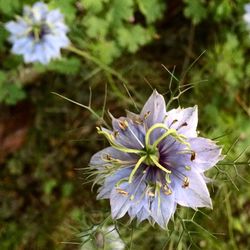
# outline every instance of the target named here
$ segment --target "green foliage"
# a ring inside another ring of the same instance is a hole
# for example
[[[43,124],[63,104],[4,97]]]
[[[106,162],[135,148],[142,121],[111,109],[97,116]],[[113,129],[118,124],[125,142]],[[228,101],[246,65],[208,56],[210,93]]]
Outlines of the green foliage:
[[[212,62],[216,61],[218,63],[210,65],[210,69],[214,72],[214,77],[218,77],[218,79],[223,79],[233,86],[237,86],[239,82],[241,82],[244,75],[244,68],[245,62],[244,57],[244,53],[240,45],[240,43],[236,35],[231,33],[226,34],[226,41],[222,44],[216,44],[214,50],[208,53],[209,61]]]
[[[8,105],[13,105],[17,103],[18,101],[23,100],[26,96],[26,95],[20,84],[9,81],[6,74],[2,71],[0,71],[0,102],[2,102]]]
[[[15,12],[20,9],[20,1],[18,0],[0,0],[0,13],[2,13],[8,16],[10,16],[14,14],[15,16]]]
[[[207,15],[207,11],[205,6],[204,5],[205,1],[201,0],[184,0],[184,1],[186,4],[186,6],[184,10],[184,15],[192,20],[193,23],[196,24],[200,23],[201,21],[205,19]]]
[[[82,1],[83,7],[86,8],[86,14],[81,21],[86,31],[86,35],[91,39],[88,43],[87,48],[97,57],[107,64],[110,64],[114,59],[118,57],[124,52],[135,53],[138,49],[152,40],[156,32],[153,24],[161,17],[166,6],[162,0],[151,2],[153,1],[122,0],[117,0],[103,1],[99,1]],[[136,18],[134,14],[138,9],[145,18],[147,22],[146,26],[135,19]]]
[[[51,9],[58,8],[64,13],[72,44],[96,60],[80,58],[69,51],[62,51],[62,58],[47,65],[25,65],[21,56],[10,55],[11,46],[7,41],[8,33],[4,28],[3,24],[21,13],[24,4],[32,5],[36,0],[0,0],[0,14],[1,18],[0,31],[0,104],[13,105],[26,98],[31,107],[31,114],[25,109],[19,115],[13,111],[16,107],[5,107],[0,116],[9,113],[11,118],[17,117],[17,122],[0,120],[0,180],[1,184],[0,229],[0,249],[70,249],[85,248],[88,244],[94,249],[97,239],[107,226],[113,223],[110,219],[100,231],[94,231],[107,217],[110,210],[109,203],[104,201],[96,201],[96,189],[92,192],[84,171],[92,154],[104,145],[95,134],[95,127],[98,122],[82,108],[60,99],[49,92],[56,92],[85,105],[91,104],[98,114],[102,114],[104,100],[114,114],[120,114],[125,108],[137,112],[133,102],[139,107],[152,91],[143,78],[168,98],[168,89],[171,76],[159,65],[163,64],[181,80],[180,90],[188,86],[193,86],[172,107],[199,105],[199,128],[201,135],[205,134],[210,138],[217,138],[218,144],[223,145],[224,155],[232,144],[232,149],[226,160],[231,163],[250,143],[250,128],[249,124],[250,110],[250,32],[243,21],[244,7],[246,0],[213,0],[209,1],[187,0],[182,1],[144,0],[46,0]],[[118,221],[116,227],[127,248],[137,250],[154,249],[248,249],[250,244],[249,185],[241,177],[249,180],[249,166],[243,162],[249,159],[249,148],[239,160],[242,164],[236,167],[232,165],[219,166],[224,172],[214,169],[205,174],[213,180],[209,185],[214,207],[212,211],[203,209],[199,212],[178,207],[178,216],[185,218],[184,222],[176,216],[169,224],[169,232],[164,232],[157,227],[151,228],[147,222],[138,227],[134,224],[127,225],[127,219]],[[19,141],[25,141],[22,147],[1,159],[2,148],[6,146],[4,140],[8,142],[4,151]],[[186,73],[188,67],[205,49],[206,51]],[[107,77],[109,71],[120,72],[111,79]],[[121,85],[125,82],[121,76],[127,77],[127,90]],[[89,90],[90,86],[92,91],[92,99],[89,103]],[[27,129],[28,133],[23,138],[19,135]],[[88,237],[91,241],[82,246],[89,232]],[[177,81],[172,77],[172,86],[176,87]],[[128,90],[134,100],[129,102]],[[233,146],[236,137],[240,141]],[[107,94],[104,90],[107,83]]]

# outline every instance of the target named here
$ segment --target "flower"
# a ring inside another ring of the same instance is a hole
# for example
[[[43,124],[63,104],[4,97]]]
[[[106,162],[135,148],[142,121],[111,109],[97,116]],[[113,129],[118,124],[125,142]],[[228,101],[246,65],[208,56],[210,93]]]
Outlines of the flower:
[[[250,2],[249,4],[245,4],[244,8],[245,10],[245,15],[244,13],[243,18],[246,23],[246,24],[250,25]]]
[[[47,5],[42,2],[37,2],[31,7],[25,6],[23,10],[23,16],[21,17],[18,16],[16,21],[11,21],[5,24],[5,27],[11,34],[8,40],[13,44],[12,51],[14,54],[23,55],[25,63],[38,62],[44,64],[48,64],[51,59],[60,57],[60,49],[68,46],[70,42],[66,35],[68,31],[68,27],[64,24],[64,20],[63,16],[58,9],[53,10],[49,11]]]
[[[179,108],[166,111],[165,102],[163,96],[154,91],[144,106],[139,115],[128,111],[126,117],[121,117],[117,119],[111,116],[113,129],[112,131],[104,128],[98,128],[98,133],[105,136],[109,142],[111,146],[104,149],[93,155],[90,161],[90,167],[96,174],[96,178],[94,183],[99,183],[101,186],[98,191],[97,199],[109,199],[113,218],[118,219],[123,217],[127,212],[131,219],[135,218],[140,222],[147,219],[152,224],[158,223],[162,228],[166,228],[169,220],[175,212],[177,204],[195,209],[199,207],[207,207],[212,208],[212,205],[209,192],[206,185],[207,178],[204,176],[204,172],[214,166],[218,161],[222,159],[221,152],[221,148],[209,139],[198,137],[196,129],[198,121],[198,117],[197,106],[185,109]]]

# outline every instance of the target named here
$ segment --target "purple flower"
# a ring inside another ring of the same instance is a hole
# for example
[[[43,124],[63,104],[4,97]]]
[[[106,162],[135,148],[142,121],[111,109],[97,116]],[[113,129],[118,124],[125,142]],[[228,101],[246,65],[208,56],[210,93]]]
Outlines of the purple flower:
[[[165,102],[163,96],[154,91],[144,106],[140,114],[135,114],[127,111],[127,117],[121,117],[117,119],[112,116],[112,122],[113,130],[111,131],[104,128],[98,128],[98,133],[104,135],[107,139],[111,146],[100,151],[91,158],[90,167],[96,174],[95,182],[101,185],[98,191],[97,199],[110,199],[112,214],[113,219],[118,219],[123,217],[127,212],[131,219],[135,218],[140,222],[147,219],[151,224],[158,223],[162,228],[166,228],[169,220],[174,213],[176,209],[177,204],[195,209],[199,207],[212,207],[210,196],[206,184],[206,178],[203,172],[214,166],[218,161],[222,159],[221,152],[221,148],[211,140],[197,136],[196,128],[198,121],[197,106],[190,108],[183,109],[179,108],[166,111]]]
[[[26,6],[24,8],[22,17],[17,17],[17,21],[11,21],[5,24],[5,27],[11,34],[8,40],[13,44],[12,51],[14,54],[23,55],[25,63],[35,62],[39,62],[43,64],[48,64],[51,59],[60,57],[60,49],[68,46],[70,42],[66,35],[68,31],[68,27],[64,23],[64,19],[62,15],[58,9],[49,11],[47,5],[42,2],[36,2],[32,7]]]

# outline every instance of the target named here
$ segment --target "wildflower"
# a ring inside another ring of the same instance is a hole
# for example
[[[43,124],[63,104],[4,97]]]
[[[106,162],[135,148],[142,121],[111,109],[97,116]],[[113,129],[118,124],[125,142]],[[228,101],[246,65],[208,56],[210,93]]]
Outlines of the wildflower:
[[[245,4],[244,8],[245,10],[245,15],[244,13],[243,18],[246,23],[246,24],[250,25],[250,2],[249,4]]]
[[[131,219],[135,218],[140,222],[147,219],[151,224],[158,223],[162,228],[166,228],[169,220],[174,213],[176,209],[177,204],[195,209],[199,207],[212,207],[210,196],[206,184],[206,178],[203,172],[213,167],[221,158],[221,148],[211,140],[197,136],[196,128],[198,121],[197,106],[184,109],[179,108],[166,111],[165,102],[163,96],[154,91],[144,106],[140,114],[135,114],[128,111],[126,117],[121,117],[117,119],[111,116],[113,129],[112,131],[104,128],[98,128],[98,133],[106,137],[111,146],[104,149],[94,155],[90,161],[90,167],[97,175],[94,183],[99,183],[101,186],[98,191],[97,199],[110,199],[112,218],[117,219],[123,217],[127,212]]]
[[[38,62],[44,64],[48,64],[51,59],[60,57],[60,49],[69,45],[69,40],[66,35],[68,31],[68,27],[64,24],[64,20],[63,16],[58,9],[52,10],[48,10],[48,6],[42,2],[37,2],[31,7],[25,6],[23,10],[23,17],[18,16],[15,21],[11,21],[5,24],[6,29],[11,33],[9,40],[13,44],[12,51],[14,54],[23,55],[25,63]]]

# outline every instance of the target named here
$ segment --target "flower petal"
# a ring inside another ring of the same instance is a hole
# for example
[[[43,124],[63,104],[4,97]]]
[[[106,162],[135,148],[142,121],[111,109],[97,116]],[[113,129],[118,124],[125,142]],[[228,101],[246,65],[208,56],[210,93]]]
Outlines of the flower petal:
[[[177,109],[173,109],[168,112],[167,113],[167,117],[165,121],[166,125],[170,128],[174,128],[175,129],[180,133],[188,137],[195,137],[197,136],[196,127],[197,129],[198,119],[198,110],[197,106],[192,107],[194,108],[189,108],[183,109],[179,108]]]
[[[133,207],[133,212],[131,209],[130,212],[134,217],[135,215],[134,213],[138,211],[142,208],[144,199],[141,197],[146,187],[145,183],[139,180],[143,177],[139,175],[134,179],[132,183],[124,182],[119,185],[119,187],[114,187],[111,192],[110,199],[111,208],[112,214],[112,218],[117,219],[123,217],[130,208]]]
[[[98,199],[105,199],[110,198],[110,195],[112,190],[119,181],[129,176],[132,170],[131,168],[127,168],[119,170],[112,175],[106,178],[104,183],[98,190],[97,200]]]
[[[143,126],[139,124],[135,124],[134,122],[127,118],[121,117],[117,119],[112,116],[112,122],[113,128],[116,134],[115,138],[117,143],[126,147],[131,148],[138,149],[142,149],[144,146],[144,137],[145,133],[144,128]]]
[[[189,171],[188,170],[185,174],[189,179],[189,185],[186,187],[183,186],[183,181],[178,174],[174,175],[174,172],[171,176],[173,177],[171,179],[172,181],[170,185],[174,191],[175,197],[175,201],[179,204],[183,206],[190,207],[194,209],[198,207],[207,207],[212,208],[212,204],[208,190],[204,179],[203,178],[202,174],[199,173],[193,170]]]
[[[166,113],[166,108],[165,101],[162,95],[158,94],[158,93],[155,89],[152,94],[147,101],[144,106],[140,114],[140,118],[143,120],[145,120],[146,128],[149,128],[156,123],[163,123]]]
[[[186,141],[190,142],[191,148],[195,153],[195,158],[191,166],[195,167],[197,170],[203,172],[209,169],[217,164],[217,162],[223,159],[223,157],[221,154],[222,148],[219,146],[214,142],[212,140],[200,137],[196,137],[198,138],[190,138]]]
[[[174,214],[176,208],[175,201],[175,194],[173,193],[169,195],[163,193],[162,189],[160,192],[160,194],[157,194],[154,198],[151,205],[151,216],[153,220],[153,222],[155,221],[158,225],[164,229],[168,228],[167,227],[168,222],[173,214]]]

